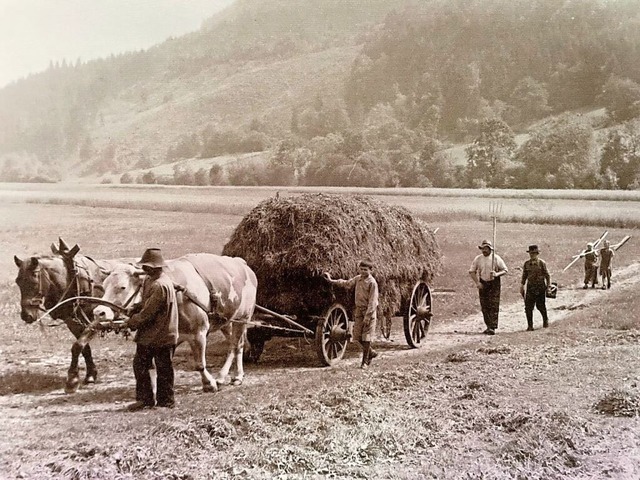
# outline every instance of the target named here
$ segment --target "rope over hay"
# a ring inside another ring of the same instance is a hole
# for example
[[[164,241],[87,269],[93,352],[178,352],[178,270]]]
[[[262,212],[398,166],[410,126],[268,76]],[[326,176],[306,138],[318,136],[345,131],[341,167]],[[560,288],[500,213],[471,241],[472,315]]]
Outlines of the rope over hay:
[[[423,221],[414,218],[408,210],[359,195],[302,194],[298,196],[271,198],[263,201],[244,217],[223,249],[222,255],[243,257],[258,276],[258,304],[279,312],[300,316],[323,315],[325,310],[335,302],[341,302],[350,312],[353,307],[353,292],[330,286],[321,276],[322,272],[329,272],[333,278],[350,278],[358,273],[358,262],[362,259],[371,260],[375,265],[373,273],[379,284],[380,296],[379,314],[387,318],[403,310],[414,285],[420,278],[430,283],[441,267],[441,254],[433,233]]]

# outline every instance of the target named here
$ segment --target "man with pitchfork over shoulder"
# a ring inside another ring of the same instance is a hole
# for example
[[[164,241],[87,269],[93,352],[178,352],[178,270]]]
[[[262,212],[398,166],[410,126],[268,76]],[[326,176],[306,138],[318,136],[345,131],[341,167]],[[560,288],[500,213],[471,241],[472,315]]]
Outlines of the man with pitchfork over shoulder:
[[[502,258],[495,253],[495,249],[497,230],[497,219],[502,210],[502,204],[491,204],[491,209],[493,228],[493,242],[484,239],[478,248],[482,251],[482,254],[475,257],[469,271],[470,276],[478,288],[481,307],[485,323],[487,327],[483,333],[489,335],[495,335],[495,331],[498,327],[498,319],[500,299],[500,277],[508,272],[507,266]]]
[[[498,327],[498,319],[500,300],[500,294],[501,290],[500,277],[509,272],[504,261],[499,255],[495,254],[492,242],[484,239],[479,247],[482,253],[474,258],[469,271],[469,275],[476,285],[478,289],[481,308],[486,328],[483,333],[489,335],[495,335],[495,331]]]

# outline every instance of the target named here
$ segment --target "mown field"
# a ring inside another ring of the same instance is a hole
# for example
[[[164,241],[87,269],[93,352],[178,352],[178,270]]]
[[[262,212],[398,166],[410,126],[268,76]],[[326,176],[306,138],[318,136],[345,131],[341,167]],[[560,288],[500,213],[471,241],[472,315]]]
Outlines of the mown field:
[[[569,191],[566,199],[556,192],[529,193],[527,200],[508,193],[501,199],[482,191],[475,198],[467,192],[410,192],[384,191],[381,199],[404,205],[438,229],[437,237],[444,255],[444,269],[432,286],[448,294],[435,294],[436,323],[458,322],[466,328],[457,337],[465,342],[463,347],[442,336],[419,351],[407,351],[399,322],[395,321],[391,343],[381,343],[382,359],[366,373],[356,368],[358,348],[351,348],[343,365],[327,369],[318,368],[312,345],[296,340],[276,340],[268,345],[259,365],[246,365],[247,381],[240,387],[223,389],[215,395],[201,394],[198,373],[191,371],[188,349],[181,345],[177,353],[178,409],[169,412],[157,409],[137,416],[120,410],[134,395],[131,362],[135,345],[117,336],[97,339],[93,347],[102,381],[71,396],[61,393],[72,337],[63,327],[25,326],[20,319],[13,257],[45,252],[60,235],[69,243],[79,243],[83,253],[101,258],[139,256],[147,246],[160,246],[169,257],[200,251],[218,253],[243,215],[264,197],[297,193],[284,189],[142,188],[1,186],[0,265],[1,380],[0,405],[5,421],[0,429],[0,477],[13,478],[461,478],[640,478],[640,426],[638,418],[638,303],[632,277],[624,289],[590,293],[574,313],[546,330],[526,335],[523,314],[504,319],[506,331],[489,340],[479,334],[477,294],[466,273],[480,240],[491,237],[491,224],[486,220],[491,202],[501,203],[504,217],[545,214],[534,205],[547,201],[547,223],[501,222],[498,228],[498,248],[512,271],[503,285],[503,304],[518,304],[519,270],[529,243],[537,243],[565,295],[580,295],[581,264],[561,273],[573,254],[608,228],[614,241],[629,233],[635,237],[616,257],[616,269],[633,268],[640,251],[635,227],[640,220],[639,199],[629,194],[589,192],[582,201]],[[222,364],[220,339],[215,335],[207,357],[212,371]]]
[[[640,191],[502,190],[491,189],[481,190],[416,188],[402,189],[385,189],[322,187],[212,187],[117,185],[92,185],[88,186],[61,184],[42,185],[20,184],[0,184],[0,198],[3,202],[68,205],[185,212],[242,215],[252,208],[258,202],[276,193],[289,194],[312,192],[363,194],[379,197],[390,203],[406,206],[416,214],[434,222],[456,219],[489,220],[491,205],[501,204],[503,221],[528,223],[639,228]]]

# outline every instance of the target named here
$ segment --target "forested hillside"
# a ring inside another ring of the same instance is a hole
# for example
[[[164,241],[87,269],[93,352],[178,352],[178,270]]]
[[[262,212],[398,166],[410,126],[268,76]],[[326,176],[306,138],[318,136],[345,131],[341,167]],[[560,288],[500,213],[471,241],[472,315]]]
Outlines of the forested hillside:
[[[364,2],[293,0],[237,0],[232,6],[205,22],[200,30],[149,49],[86,63],[63,63],[0,90],[0,174],[4,180],[57,179],[70,175],[112,174],[124,181],[173,182],[182,177],[197,183],[410,186],[467,186],[571,188],[635,188],[640,182],[640,133],[635,119],[640,112],[640,1],[422,0],[371,0]],[[136,177],[125,172],[186,159],[238,154],[265,151],[260,164],[237,162],[222,168],[219,164],[196,181],[186,162],[180,162],[172,178]],[[456,162],[446,153],[446,147],[466,142],[464,163]],[[604,107],[605,115],[595,117],[577,114]],[[528,133],[525,143],[515,143],[515,133]]]

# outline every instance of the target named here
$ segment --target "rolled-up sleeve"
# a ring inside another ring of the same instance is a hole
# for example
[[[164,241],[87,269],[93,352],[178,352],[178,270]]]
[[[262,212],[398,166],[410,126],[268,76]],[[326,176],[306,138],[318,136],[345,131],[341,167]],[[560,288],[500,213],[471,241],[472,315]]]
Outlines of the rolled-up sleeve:
[[[352,278],[347,280],[343,279],[338,279],[332,280],[332,283],[336,285],[337,286],[347,289],[353,288],[354,287],[359,276],[356,276]]]

